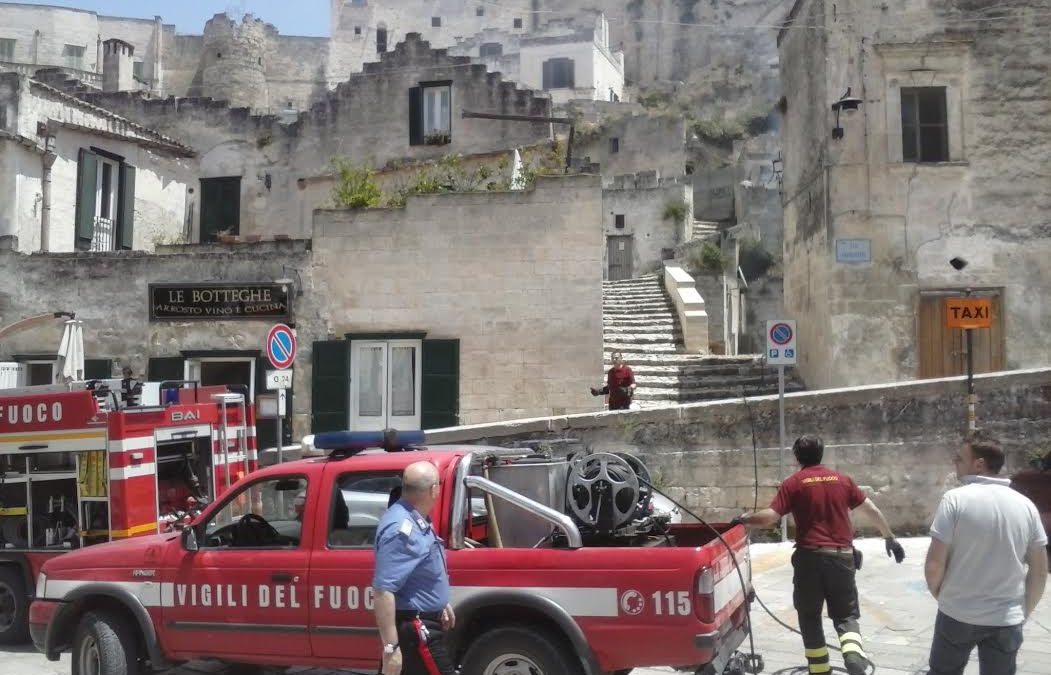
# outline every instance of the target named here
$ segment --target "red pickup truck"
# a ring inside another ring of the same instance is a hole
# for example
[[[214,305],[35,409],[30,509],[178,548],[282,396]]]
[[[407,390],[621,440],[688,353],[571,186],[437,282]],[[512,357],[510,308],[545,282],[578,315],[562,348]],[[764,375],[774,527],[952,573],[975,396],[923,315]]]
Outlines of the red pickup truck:
[[[132,675],[200,658],[243,664],[377,669],[382,651],[373,615],[373,542],[377,520],[399,489],[400,472],[412,461],[429,460],[440,470],[442,495],[431,516],[445,542],[457,625],[447,643],[464,673],[530,672],[545,675],[601,675],[661,664],[704,674],[738,670],[735,652],[746,636],[746,611],[752,595],[747,533],[742,526],[718,526],[742,569],[739,575],[725,546],[703,525],[670,523],[651,509],[649,487],[636,475],[641,466],[635,459],[601,452],[559,461],[501,448],[386,445],[386,449],[368,449],[347,441],[329,457],[284,463],[249,474],[179,533],[156,535],[82,549],[47,561],[40,573],[29,617],[35,646],[52,660],[72,649],[73,675]]]

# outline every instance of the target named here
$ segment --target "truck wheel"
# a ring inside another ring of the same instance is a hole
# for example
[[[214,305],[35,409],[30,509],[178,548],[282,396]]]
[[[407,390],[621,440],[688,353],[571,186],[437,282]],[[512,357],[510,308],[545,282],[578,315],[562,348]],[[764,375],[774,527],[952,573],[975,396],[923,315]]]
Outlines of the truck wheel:
[[[135,639],[135,632],[124,618],[114,613],[105,611],[92,611],[86,613],[79,623],[74,636],[72,659],[72,675],[140,675],[142,670]]]
[[[28,628],[28,609],[29,601],[26,591],[24,582],[18,569],[9,566],[0,568],[0,644],[21,644],[27,642],[29,637]]]
[[[474,675],[580,675],[579,660],[565,654],[572,651],[564,648],[563,641],[544,631],[526,627],[508,626],[483,633],[473,640],[463,659],[462,672]]]

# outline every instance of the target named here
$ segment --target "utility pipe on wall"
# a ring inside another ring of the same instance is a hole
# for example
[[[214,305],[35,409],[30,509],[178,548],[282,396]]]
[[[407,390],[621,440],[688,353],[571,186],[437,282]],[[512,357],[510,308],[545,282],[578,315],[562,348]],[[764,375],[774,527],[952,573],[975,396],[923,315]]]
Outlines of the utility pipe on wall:
[[[54,136],[48,134],[45,138],[45,151],[42,157],[41,213],[40,246],[40,252],[49,252],[50,219],[51,213],[51,199],[52,167],[57,157],[54,151]]]

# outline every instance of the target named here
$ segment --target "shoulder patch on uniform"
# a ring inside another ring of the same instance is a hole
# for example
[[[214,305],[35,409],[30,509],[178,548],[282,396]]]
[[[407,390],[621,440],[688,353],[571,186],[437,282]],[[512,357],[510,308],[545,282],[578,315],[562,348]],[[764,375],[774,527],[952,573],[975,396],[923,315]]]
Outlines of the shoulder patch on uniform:
[[[407,518],[402,521],[398,531],[403,535],[407,537],[412,534],[413,526],[411,519]]]

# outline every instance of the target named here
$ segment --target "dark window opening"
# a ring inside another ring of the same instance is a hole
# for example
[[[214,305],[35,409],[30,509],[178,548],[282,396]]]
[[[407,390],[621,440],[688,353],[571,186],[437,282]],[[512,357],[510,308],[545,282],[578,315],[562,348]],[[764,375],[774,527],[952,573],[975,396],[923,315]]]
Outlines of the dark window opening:
[[[514,28],[518,29],[522,28],[523,24],[523,22],[521,18],[515,18],[513,22],[513,24]]]
[[[432,17],[431,22],[431,26],[434,27],[441,27],[441,18],[439,17]]]
[[[480,17],[484,16],[485,10],[484,12],[484,8],[480,6],[476,8],[476,17]]]
[[[903,161],[924,163],[949,161],[946,91],[944,87],[925,87],[923,88],[902,88],[901,93],[901,110]]]
[[[543,67],[543,82],[542,87],[546,90],[550,89],[575,88],[575,64],[573,59],[567,58],[555,58],[544,62]]]
[[[382,27],[377,29],[376,42],[378,53],[385,53],[387,50],[387,29]]]
[[[619,138],[614,137],[609,139],[610,153],[615,154],[619,153],[620,146],[619,142]]]
[[[615,214],[615,229],[625,229],[625,214]]]
[[[114,165],[108,162],[101,162],[101,181],[99,197],[99,218],[110,219],[112,215],[113,175]]]
[[[360,26],[355,26],[354,29],[354,34],[357,35],[361,35],[362,30]]]
[[[241,176],[201,179],[201,188],[200,243],[216,242],[220,234],[239,235],[239,226],[241,191]]]
[[[217,58],[220,59],[222,58],[222,54],[221,52],[217,52]]]
[[[139,61],[133,63],[133,77],[142,80],[143,78],[143,62]]]
[[[480,48],[480,58],[490,58],[499,57],[503,55],[502,44],[498,43],[483,43]]]

